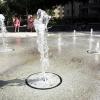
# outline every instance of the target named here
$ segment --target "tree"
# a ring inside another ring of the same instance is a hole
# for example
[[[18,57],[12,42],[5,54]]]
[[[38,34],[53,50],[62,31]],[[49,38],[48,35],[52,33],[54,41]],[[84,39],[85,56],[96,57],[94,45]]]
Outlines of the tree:
[[[4,14],[4,15],[9,17],[9,15],[11,15],[10,9],[8,5],[6,0],[0,0],[0,13]]]
[[[0,4],[3,6],[0,6],[0,11],[1,11],[7,15],[7,16],[12,14],[13,15],[17,13],[17,14],[22,15],[32,14],[36,13],[36,11],[40,8],[44,10],[51,9],[52,9],[53,6],[60,5],[64,5],[69,2],[71,3],[72,13],[72,18],[73,20],[73,15],[74,9],[73,8],[73,4],[75,1],[82,2],[88,2],[88,0],[3,0],[6,2],[4,4]]]
[[[20,14],[33,13],[35,13],[36,12],[38,8],[45,9],[43,10],[48,9],[53,7],[51,6],[62,4],[66,3],[64,2],[66,1],[58,0],[4,0],[8,2],[7,3],[12,13],[13,12]]]

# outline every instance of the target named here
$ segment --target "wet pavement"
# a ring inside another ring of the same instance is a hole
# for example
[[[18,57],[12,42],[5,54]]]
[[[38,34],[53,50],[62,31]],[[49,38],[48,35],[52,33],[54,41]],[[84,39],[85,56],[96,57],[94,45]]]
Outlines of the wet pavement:
[[[38,50],[37,52],[36,34],[34,33],[24,34],[26,33],[20,34],[20,35],[16,33],[16,35],[12,33],[8,35],[7,36],[7,41],[8,47],[14,49],[14,51],[4,53],[0,53],[0,100],[100,100],[100,55],[86,53],[89,49],[90,45],[90,35],[86,33],[84,36],[84,33],[75,33],[78,35],[74,38],[73,33],[64,33],[58,32],[60,33],[55,34],[48,36],[49,56],[50,62],[50,66],[47,71],[48,72],[56,73],[57,74],[62,77],[62,84],[57,87],[52,89],[44,90],[40,90],[32,88],[26,85],[25,80],[29,75],[39,72],[41,72],[40,56]],[[100,37],[98,36],[93,36],[92,47],[90,47],[94,50],[95,50],[97,41],[100,41]],[[2,41],[0,37],[0,44],[2,48]]]

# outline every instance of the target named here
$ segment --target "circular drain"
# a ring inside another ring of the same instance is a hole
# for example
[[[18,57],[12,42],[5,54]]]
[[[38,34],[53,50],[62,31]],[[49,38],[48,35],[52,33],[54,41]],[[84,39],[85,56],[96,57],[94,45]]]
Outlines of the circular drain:
[[[15,50],[11,48],[0,48],[0,52],[10,52]]]
[[[92,50],[87,50],[87,53],[92,54],[100,54],[100,51]]]
[[[46,71],[44,76],[43,73],[36,73],[29,76],[27,76],[29,77],[25,80],[27,85],[33,88],[43,90],[54,88],[58,86],[62,83],[62,78],[58,75],[54,73],[47,72]]]

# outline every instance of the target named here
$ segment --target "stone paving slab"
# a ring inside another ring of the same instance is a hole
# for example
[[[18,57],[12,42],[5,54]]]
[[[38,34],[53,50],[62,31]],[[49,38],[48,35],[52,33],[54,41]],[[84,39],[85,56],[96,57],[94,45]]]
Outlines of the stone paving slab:
[[[69,36],[66,34],[62,34],[58,33],[60,34],[53,35],[49,37],[48,38],[49,54],[50,66],[47,71],[55,73],[61,76],[62,78],[62,84],[55,88],[46,90],[38,90],[30,87],[26,85],[25,80],[30,74],[35,74],[33,73],[41,72],[40,56],[37,50],[36,37],[29,37],[31,38],[26,37],[22,38],[14,37],[8,38],[8,46],[15,49],[16,50],[8,53],[0,53],[0,100],[100,100],[100,55],[90,54],[87,53],[88,48],[89,50],[90,37],[86,35],[82,35],[74,38],[73,35]],[[92,49],[95,49],[97,41],[99,41],[100,39],[99,37],[93,37],[94,40],[92,45]],[[1,40],[0,43],[2,42]]]

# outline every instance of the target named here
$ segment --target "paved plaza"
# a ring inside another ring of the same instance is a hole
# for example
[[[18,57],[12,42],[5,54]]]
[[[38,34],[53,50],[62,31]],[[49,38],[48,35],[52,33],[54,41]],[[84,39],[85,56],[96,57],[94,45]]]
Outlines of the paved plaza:
[[[28,33],[7,33],[6,38],[7,36],[7,41],[8,47],[14,49],[14,50],[10,52],[0,53],[0,100],[100,100],[100,55],[98,54],[91,54],[87,53],[90,47],[90,32],[78,32],[74,37],[73,32],[68,33],[68,32],[49,33],[48,40],[49,53],[50,67],[48,67],[47,72],[51,72],[57,74],[62,77],[62,82],[58,87],[46,90],[41,90],[32,88],[26,85],[25,80],[29,75],[39,72],[42,70],[40,62],[40,55],[37,49],[36,34],[37,33],[30,33],[26,32]],[[93,41],[91,41],[92,46],[91,47],[93,51],[94,49],[95,51],[97,42],[100,42],[100,36],[94,32],[93,38],[92,36]],[[0,47],[2,47],[2,35],[0,35]]]

